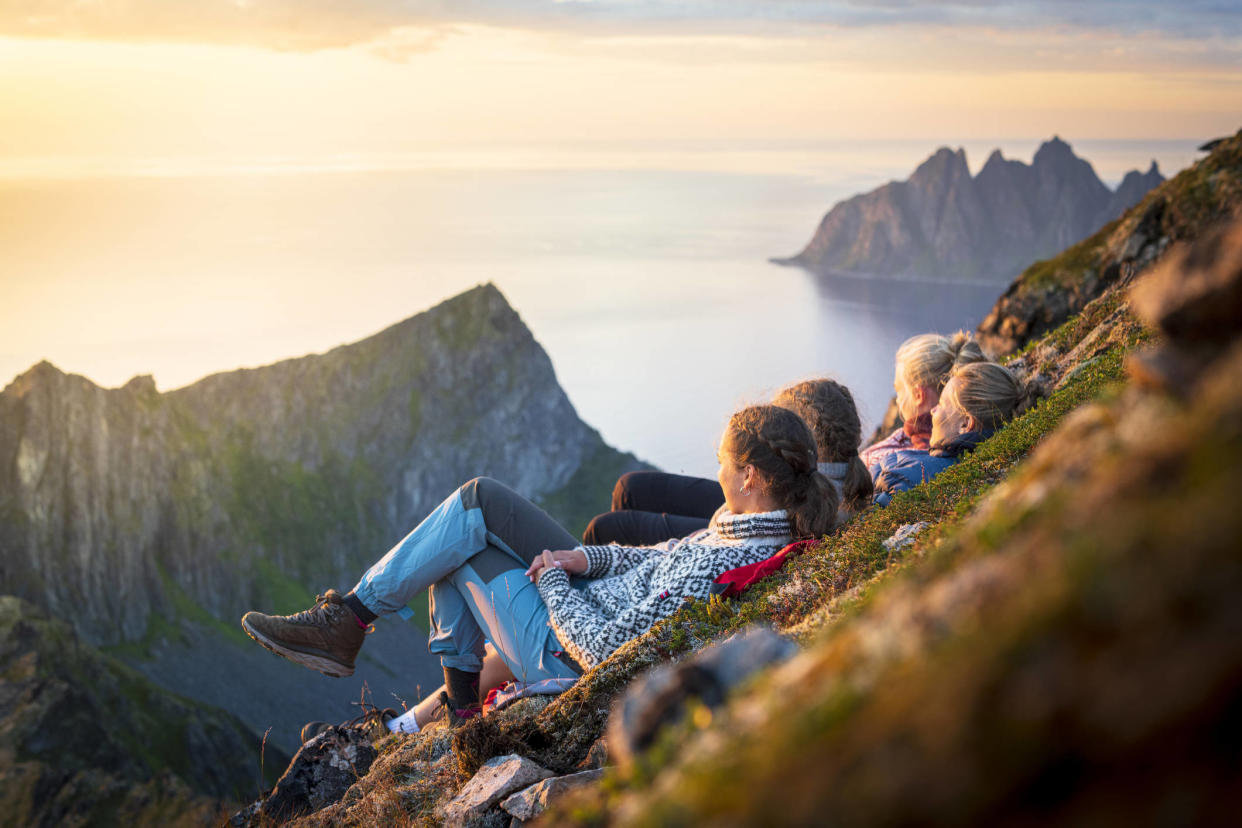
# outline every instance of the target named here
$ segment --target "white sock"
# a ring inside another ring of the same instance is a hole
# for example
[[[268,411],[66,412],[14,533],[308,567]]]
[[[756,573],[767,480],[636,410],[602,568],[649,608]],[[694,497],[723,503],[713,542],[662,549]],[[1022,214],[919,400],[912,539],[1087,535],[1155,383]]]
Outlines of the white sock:
[[[411,708],[402,715],[386,722],[386,726],[391,732],[409,734],[418,732],[420,728],[417,722],[415,714],[415,709]]]

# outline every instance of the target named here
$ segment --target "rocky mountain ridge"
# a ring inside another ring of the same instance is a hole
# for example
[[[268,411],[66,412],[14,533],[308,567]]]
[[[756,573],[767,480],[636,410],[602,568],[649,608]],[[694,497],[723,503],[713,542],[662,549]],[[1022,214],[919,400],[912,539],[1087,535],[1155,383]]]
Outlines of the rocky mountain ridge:
[[[371,665],[349,681],[332,683],[253,648],[236,621],[248,609],[288,612],[303,608],[325,587],[350,588],[361,573],[456,486],[475,475],[493,475],[550,507],[568,525],[581,526],[589,516],[565,509],[583,496],[603,503],[616,475],[642,464],[610,448],[575,413],[542,349],[494,285],[483,285],[355,344],[261,368],[217,374],[185,388],[160,395],[150,378],[137,378],[120,388],[107,390],[41,362],[0,392],[0,592],[19,596],[68,621],[89,644],[107,646],[166,688],[233,711],[259,732],[276,723],[275,743],[291,747],[301,722],[325,716],[344,719],[363,682],[375,693],[417,698],[417,685],[432,686],[436,673],[419,629],[395,619],[378,626]]]
[[[1077,242],[1136,203],[1153,187],[1164,181],[1154,160],[1148,172],[1129,171],[1115,192],[1102,183],[1088,162],[1075,155],[1069,144],[1056,137],[1039,146],[1031,164],[1005,158],[995,149],[976,176],[971,177],[964,150],[939,149],[903,181],[895,181],[837,204],[825,215],[807,247],[794,257],[772,261],[824,273],[994,281],[1007,281],[1024,266]]]

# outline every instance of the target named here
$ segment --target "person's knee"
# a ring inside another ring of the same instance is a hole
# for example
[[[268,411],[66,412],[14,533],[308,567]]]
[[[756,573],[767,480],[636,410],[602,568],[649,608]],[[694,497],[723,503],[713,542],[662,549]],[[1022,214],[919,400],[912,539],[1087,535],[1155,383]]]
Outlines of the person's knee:
[[[623,542],[627,534],[626,528],[627,518],[633,517],[627,512],[611,512],[598,515],[592,519],[583,535],[584,544],[601,546],[616,542]]]
[[[592,518],[588,524],[583,534],[583,542],[587,545],[605,545],[608,541],[602,539],[607,536],[612,513],[604,513]]]
[[[627,472],[616,480],[612,494],[611,508],[614,512],[633,508],[633,492],[635,483],[643,472]]]
[[[503,488],[502,484],[490,477],[476,477],[461,486],[458,491],[462,504],[466,509],[479,508],[489,495],[495,491],[498,487]]]

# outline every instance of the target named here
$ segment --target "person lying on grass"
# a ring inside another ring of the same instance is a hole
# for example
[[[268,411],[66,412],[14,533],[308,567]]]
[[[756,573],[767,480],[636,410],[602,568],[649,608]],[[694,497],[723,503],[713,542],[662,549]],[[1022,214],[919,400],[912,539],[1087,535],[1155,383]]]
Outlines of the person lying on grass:
[[[931,412],[930,450],[904,449],[887,454],[877,467],[875,503],[887,505],[893,495],[924,483],[958,462],[965,453],[971,451],[1009,420],[1025,411],[1036,399],[1036,389],[1023,383],[1005,367],[989,362],[975,362],[955,368]]]
[[[754,406],[734,413],[719,443],[719,481],[726,505],[703,531],[657,546],[579,546],[572,535],[532,503],[495,480],[480,477],[462,486],[367,571],[350,593],[328,590],[311,609],[286,617],[249,612],[240,621],[245,632],[262,646],[293,661],[332,676],[350,676],[370,623],[381,615],[397,611],[422,590],[430,588],[430,651],[440,657],[445,676],[445,703],[452,723],[478,708],[485,639],[491,643],[511,675],[524,682],[574,677],[599,664],[620,646],[678,610],[687,598],[708,599],[714,579],[723,572],[767,559],[794,539],[820,537],[834,526],[838,504],[836,490],[816,466],[816,444],[809,428],[795,413],[775,406]],[[418,727],[416,708],[387,723],[389,730],[410,732]]]
[[[929,447],[931,427],[931,411],[936,405],[953,369],[959,366],[988,360],[981,347],[964,332],[960,331],[950,337],[932,333],[917,335],[906,340],[897,350],[894,378],[894,390],[898,409],[904,424],[888,436],[862,450],[859,457],[874,479],[878,475],[880,463],[894,452],[911,449],[926,451]]]

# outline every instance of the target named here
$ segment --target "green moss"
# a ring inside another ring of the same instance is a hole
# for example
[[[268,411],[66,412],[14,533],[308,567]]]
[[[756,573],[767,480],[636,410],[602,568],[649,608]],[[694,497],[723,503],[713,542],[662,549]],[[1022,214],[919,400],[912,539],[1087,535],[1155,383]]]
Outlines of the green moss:
[[[1040,291],[1052,291],[1083,281],[1089,272],[1099,273],[1107,239],[1119,222],[1115,221],[1106,225],[1090,237],[1052,258],[1034,262],[1018,278],[1019,294]]]

